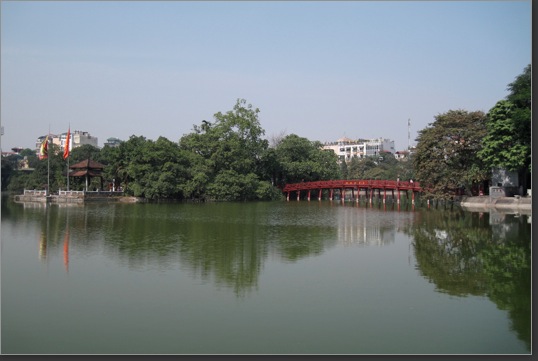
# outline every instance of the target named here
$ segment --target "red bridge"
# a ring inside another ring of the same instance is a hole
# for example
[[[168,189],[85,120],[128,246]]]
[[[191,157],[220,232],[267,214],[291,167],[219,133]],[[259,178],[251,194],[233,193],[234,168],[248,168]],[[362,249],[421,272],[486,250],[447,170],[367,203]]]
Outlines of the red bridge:
[[[371,201],[376,191],[380,199],[383,190],[383,202],[385,202],[388,191],[392,193],[393,200],[396,191],[398,204],[400,201],[400,197],[402,192],[409,198],[408,194],[411,190],[411,199],[414,204],[415,194],[423,191],[419,182],[407,181],[381,180],[330,180],[326,181],[320,181],[295,183],[285,185],[282,190],[287,194],[287,200],[289,201],[291,192],[296,192],[297,200],[300,200],[301,192],[306,192],[307,199],[310,200],[312,191],[318,191],[318,200],[322,199],[322,191],[325,189],[329,190],[329,199],[333,200],[335,190],[339,193],[341,201],[345,199],[346,191],[351,190],[351,195],[352,199],[360,200],[361,192]],[[357,196],[355,199],[355,191]]]

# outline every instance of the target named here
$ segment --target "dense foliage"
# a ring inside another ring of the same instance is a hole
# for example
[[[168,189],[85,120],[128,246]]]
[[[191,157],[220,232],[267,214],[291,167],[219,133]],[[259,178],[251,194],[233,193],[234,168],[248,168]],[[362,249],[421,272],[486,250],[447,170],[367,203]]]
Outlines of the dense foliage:
[[[106,146],[102,149],[86,145],[72,150],[69,160],[72,164],[90,158],[105,165],[104,176],[106,181],[122,187],[126,194],[151,199],[208,200],[252,200],[277,199],[282,196],[279,188],[288,183],[334,179],[418,179],[427,189],[425,196],[440,199],[449,199],[458,191],[464,190],[467,194],[480,183],[484,186],[491,175],[492,168],[502,168],[518,172],[525,190],[530,179],[531,165],[531,66],[528,65],[522,74],[508,85],[509,95],[491,108],[487,115],[479,111],[451,110],[435,117],[435,121],[418,133],[416,153],[410,155],[410,161],[398,161],[391,156],[352,158],[350,162],[338,164],[336,153],[323,150],[320,142],[306,139],[295,134],[278,136],[269,144],[258,118],[259,110],[240,98],[231,111],[215,113],[213,122],[203,120],[200,125],[193,125],[193,131],[182,136],[177,143],[161,137],[155,141],[134,135],[117,147]],[[66,175],[67,165],[57,147],[53,147],[48,161],[38,160],[34,152],[27,148],[19,155],[2,158],[2,189],[20,193],[24,189],[44,189],[47,185],[47,174],[50,168],[50,191],[67,188]],[[71,180],[70,189],[80,190],[85,187],[84,180]],[[23,156],[27,158],[28,170],[18,170],[18,164]],[[90,188],[95,189],[101,186],[99,179],[93,179]]]
[[[482,161],[477,157],[477,153],[481,148],[482,140],[486,135],[486,115],[482,112],[470,112],[462,110],[451,110],[446,113],[437,115],[434,123],[419,132],[417,148],[413,160],[417,179],[427,187],[426,196],[441,199],[452,196],[456,190],[465,190],[470,196],[470,191],[473,185],[488,179],[489,173]]]
[[[483,141],[483,148],[478,154],[490,168],[504,168],[508,170],[518,172],[521,179],[525,182],[531,169],[531,67],[529,64],[522,74],[517,77],[514,82],[508,85],[509,94],[505,100],[501,100],[489,111],[487,123],[488,134]]]
[[[199,125],[194,125],[192,132],[181,137],[177,143],[160,136],[156,141],[133,135],[117,147],[106,146],[101,149],[88,145],[73,149],[68,160],[71,165],[89,158],[105,165],[103,176],[106,186],[110,182],[123,189],[125,194],[152,199],[235,201],[279,199],[283,195],[278,187],[288,182],[304,180],[321,180],[337,178],[339,174],[334,153],[322,150],[321,144],[294,135],[284,136],[276,146],[270,148],[268,140],[263,138],[265,132],[258,119],[259,110],[254,108],[243,99],[239,99],[233,109],[225,113],[215,113],[213,122],[204,121]],[[10,191],[19,193],[26,189],[45,189],[47,185],[47,175],[50,167],[50,192],[67,188],[67,162],[63,159],[61,150],[56,146],[52,146],[48,160],[38,160],[34,152],[28,149],[22,152],[27,156],[29,167],[27,171],[17,170],[21,156],[12,156],[2,161],[2,183]],[[70,178],[70,190],[81,190],[85,188],[85,180]],[[93,177],[89,189],[101,188],[101,180]]]
[[[355,156],[351,158],[349,165],[343,162],[341,165],[341,173],[343,179],[364,179],[395,180],[399,178],[401,180],[409,180],[415,178],[413,168],[411,167],[412,163],[407,159],[400,161],[395,158],[392,154],[388,154],[380,157],[368,157],[360,158]]]
[[[482,112],[470,112],[462,110],[451,110],[434,118],[437,120],[419,132],[417,149],[413,162],[417,178],[428,186],[427,195],[436,198],[450,198],[456,190],[464,190],[470,196],[472,187],[490,178],[492,169],[499,168],[518,172],[520,183],[525,190],[530,180],[531,162],[531,65],[528,65],[524,70],[508,87],[510,93],[505,100],[498,101],[485,116]]]

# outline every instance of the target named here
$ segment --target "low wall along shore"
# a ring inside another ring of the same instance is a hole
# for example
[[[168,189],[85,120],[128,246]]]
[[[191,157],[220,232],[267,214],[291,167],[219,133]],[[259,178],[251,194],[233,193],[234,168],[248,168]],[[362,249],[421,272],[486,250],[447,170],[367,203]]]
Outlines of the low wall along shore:
[[[15,202],[22,202],[20,203],[28,202],[51,203],[74,203],[97,202],[123,202],[132,203],[141,201],[140,198],[124,196],[122,192],[100,191],[93,191],[89,192],[79,191],[59,191],[59,194],[47,195],[45,190],[25,190],[23,195],[15,195],[14,198]]]
[[[486,211],[491,210],[496,210],[511,211],[521,213],[531,213],[532,209],[532,197],[502,197],[494,198],[487,196],[476,196],[474,197],[462,197],[459,202],[462,208],[470,210],[482,210]]]

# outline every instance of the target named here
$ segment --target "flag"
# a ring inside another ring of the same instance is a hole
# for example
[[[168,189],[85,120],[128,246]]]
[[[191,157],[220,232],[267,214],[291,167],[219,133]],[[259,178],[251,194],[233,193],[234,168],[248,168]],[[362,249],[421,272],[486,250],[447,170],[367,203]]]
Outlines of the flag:
[[[40,147],[39,159],[46,159],[48,156],[48,142],[49,136],[47,135],[45,139],[42,143]]]
[[[64,159],[67,159],[69,157],[69,153],[70,137],[70,129],[69,127],[67,134],[64,151],[63,156]]]

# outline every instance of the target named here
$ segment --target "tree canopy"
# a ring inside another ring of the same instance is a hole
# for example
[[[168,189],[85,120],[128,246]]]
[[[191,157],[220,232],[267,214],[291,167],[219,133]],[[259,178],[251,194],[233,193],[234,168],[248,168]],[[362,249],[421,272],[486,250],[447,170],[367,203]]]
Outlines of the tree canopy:
[[[463,110],[451,110],[445,113],[437,115],[434,122],[419,132],[417,148],[413,158],[413,163],[417,178],[426,189],[426,195],[440,199],[452,196],[455,190],[464,188],[468,195],[473,184],[486,180],[489,176],[488,171],[481,160],[476,156],[481,147],[482,140],[486,135],[486,117],[484,113],[479,111],[470,112]]]
[[[508,85],[509,94],[505,100],[500,100],[490,110],[487,115],[487,134],[483,141],[483,148],[477,155],[491,168],[504,168],[524,174],[531,170],[531,68],[529,64],[521,75],[516,77],[515,81]]]
[[[105,165],[104,178],[122,187],[126,194],[150,199],[244,200],[276,199],[282,196],[280,188],[287,183],[335,179],[418,179],[426,189],[426,197],[449,198],[458,190],[464,189],[468,194],[473,186],[488,179],[492,168],[505,168],[519,173],[525,183],[531,170],[531,64],[508,85],[509,95],[491,108],[487,115],[479,111],[451,110],[435,117],[435,121],[419,132],[416,151],[407,162],[398,162],[392,157],[351,159],[349,163],[339,163],[335,152],[324,150],[320,141],[311,141],[295,134],[287,135],[282,133],[268,141],[258,117],[261,111],[239,98],[231,111],[215,113],[212,121],[203,120],[177,142],[161,137],[155,141],[134,135],[117,147],[106,146],[102,149],[87,145],[73,149],[70,156],[71,164],[91,158]],[[2,158],[2,188],[14,192],[35,188],[42,189],[50,166],[50,192],[66,187],[67,166],[57,146],[52,145],[48,161],[38,160],[32,150],[24,150],[33,173],[17,171],[18,156]],[[70,189],[83,189],[83,182],[72,181]]]
[[[260,111],[239,98],[231,111],[215,113],[212,122],[204,120],[198,125],[193,125],[193,131],[183,135],[177,143],[161,136],[156,141],[134,135],[116,147],[106,146],[101,149],[88,145],[73,149],[68,160],[64,160],[59,147],[53,145],[48,160],[38,160],[32,151],[31,161],[35,166],[35,172],[16,172],[16,160],[2,162],[6,172],[6,180],[11,177],[11,191],[18,192],[30,188],[42,189],[47,180],[47,174],[49,163],[51,171],[51,192],[66,188],[68,161],[73,164],[89,158],[104,164],[103,177],[106,182],[114,182],[116,188],[121,187],[125,194],[148,199],[204,200],[221,201],[239,201],[279,199],[283,196],[279,186],[291,182],[334,179],[340,176],[335,153],[323,150],[322,143],[293,135],[283,136],[270,148],[268,140],[263,138],[265,132],[260,123],[258,116]],[[71,179],[70,190],[83,190],[86,182]],[[89,188],[100,188],[100,179],[94,179]]]
[[[339,165],[338,167],[337,156],[334,152],[323,150],[322,144],[318,141],[312,141],[294,134],[292,134],[283,138],[277,145],[275,150],[278,179],[279,184],[334,179],[340,176]]]

